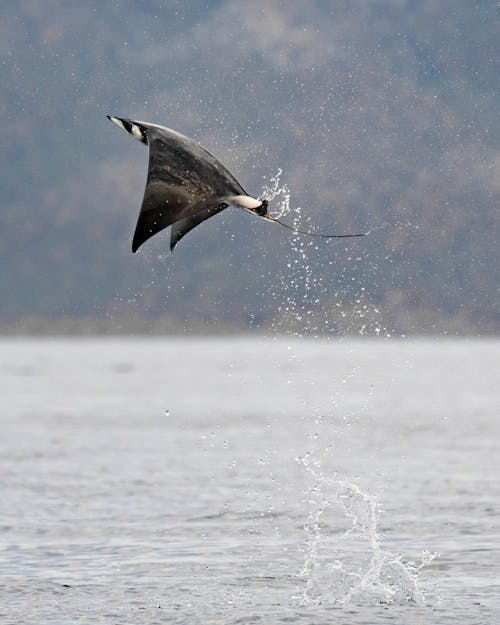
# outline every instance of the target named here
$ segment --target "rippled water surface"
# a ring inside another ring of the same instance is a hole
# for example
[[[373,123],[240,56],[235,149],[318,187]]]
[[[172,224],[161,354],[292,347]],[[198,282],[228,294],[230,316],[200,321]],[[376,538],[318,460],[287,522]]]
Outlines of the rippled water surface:
[[[201,623],[315,623],[431,623],[492,624],[500,619],[500,342],[494,340],[430,341],[326,341],[219,338],[211,339],[3,340],[0,344],[1,427],[0,450],[0,623]]]

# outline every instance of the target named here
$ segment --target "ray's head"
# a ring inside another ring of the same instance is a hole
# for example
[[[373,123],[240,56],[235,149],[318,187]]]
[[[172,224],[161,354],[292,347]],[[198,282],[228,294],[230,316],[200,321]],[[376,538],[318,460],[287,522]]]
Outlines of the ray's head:
[[[269,202],[265,199],[261,200],[245,195],[237,195],[239,196],[234,196],[229,199],[230,203],[231,203],[250,212],[252,212],[262,217],[267,215],[267,210]]]
[[[256,213],[260,216],[266,216],[268,212],[269,201],[266,199],[262,199],[260,207],[256,208]]]

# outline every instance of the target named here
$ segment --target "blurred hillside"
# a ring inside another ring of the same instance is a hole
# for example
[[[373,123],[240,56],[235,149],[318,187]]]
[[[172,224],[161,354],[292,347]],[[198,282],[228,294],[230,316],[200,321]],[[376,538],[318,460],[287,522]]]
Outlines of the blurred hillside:
[[[0,9],[2,151],[0,222],[0,326],[9,331],[88,327],[95,329],[171,331],[240,329],[249,326],[314,332],[483,333],[500,332],[499,244],[500,240],[500,9],[497,1],[436,0],[255,1],[178,2],[173,0],[68,3],[59,1],[4,0]],[[250,193],[257,196],[280,168],[302,226],[341,233],[374,228],[370,237],[347,242],[294,239],[288,232],[231,208],[199,227],[168,254],[168,232],[161,233],[132,256],[129,246],[142,197],[147,167],[147,150],[106,121],[106,112],[167,125],[197,139],[225,163]]]

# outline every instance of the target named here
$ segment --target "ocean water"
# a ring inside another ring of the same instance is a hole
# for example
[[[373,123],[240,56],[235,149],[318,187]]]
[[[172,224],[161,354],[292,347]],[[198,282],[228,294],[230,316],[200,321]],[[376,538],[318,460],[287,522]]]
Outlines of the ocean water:
[[[49,624],[86,623],[147,624],[161,623],[218,624],[255,623],[340,624],[417,623],[492,624],[500,620],[500,341],[492,340],[314,340],[257,338],[1,340],[0,344],[1,434],[0,443],[0,622]]]

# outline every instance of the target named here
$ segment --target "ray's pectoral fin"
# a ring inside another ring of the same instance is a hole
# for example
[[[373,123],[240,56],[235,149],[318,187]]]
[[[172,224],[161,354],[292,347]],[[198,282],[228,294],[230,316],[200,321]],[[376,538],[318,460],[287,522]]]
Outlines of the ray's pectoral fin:
[[[201,209],[194,214],[179,220],[172,224],[170,243],[170,250],[172,251],[178,242],[191,230],[202,222],[220,212],[229,206],[227,203],[220,203],[220,204],[207,207]]]
[[[138,220],[134,234],[132,246],[132,251],[135,253],[142,244],[157,233],[169,226],[179,219],[182,212],[186,210],[192,202],[192,198],[188,194],[182,193],[179,189],[175,189],[169,184],[161,180],[151,180],[147,184]]]

